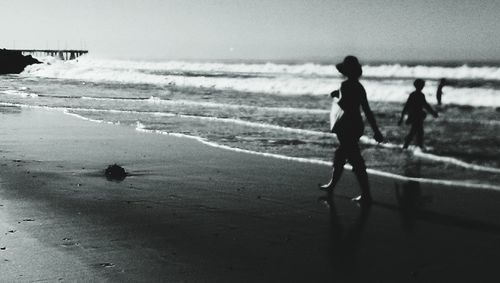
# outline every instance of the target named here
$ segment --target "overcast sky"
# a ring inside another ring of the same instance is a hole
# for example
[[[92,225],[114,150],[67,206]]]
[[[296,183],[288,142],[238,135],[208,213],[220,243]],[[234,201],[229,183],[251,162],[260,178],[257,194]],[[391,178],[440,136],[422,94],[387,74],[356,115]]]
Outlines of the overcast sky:
[[[177,0],[0,0],[0,47],[11,48],[86,48],[95,55],[127,58],[259,59],[338,59],[349,53],[370,60],[500,60],[500,0],[324,0]]]

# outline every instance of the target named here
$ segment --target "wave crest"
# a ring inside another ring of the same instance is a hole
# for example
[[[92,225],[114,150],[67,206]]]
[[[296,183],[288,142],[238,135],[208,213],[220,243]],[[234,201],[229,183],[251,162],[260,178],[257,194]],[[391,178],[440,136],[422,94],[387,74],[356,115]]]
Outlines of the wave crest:
[[[76,61],[62,61],[54,60],[47,64],[28,66],[23,73],[24,76],[31,76],[99,82],[110,82],[124,84],[148,84],[166,87],[191,88],[201,88],[263,94],[290,95],[326,95],[338,87],[342,79],[333,65],[309,64],[281,64],[271,63],[257,64],[213,63],[172,61],[164,62],[145,62],[93,59],[89,57],[83,57]],[[370,100],[379,101],[404,102],[413,88],[410,80],[415,77],[430,79],[424,91],[432,95],[437,85],[435,80],[443,77],[459,80],[483,80],[490,83],[481,84],[467,83],[455,84],[445,87],[445,97],[450,93],[454,104],[476,106],[500,107],[500,68],[488,66],[478,67],[465,66],[453,67],[427,66],[409,66],[394,64],[391,65],[364,66],[364,74],[367,79],[363,81]],[[491,81],[495,81],[496,87],[491,87]]]

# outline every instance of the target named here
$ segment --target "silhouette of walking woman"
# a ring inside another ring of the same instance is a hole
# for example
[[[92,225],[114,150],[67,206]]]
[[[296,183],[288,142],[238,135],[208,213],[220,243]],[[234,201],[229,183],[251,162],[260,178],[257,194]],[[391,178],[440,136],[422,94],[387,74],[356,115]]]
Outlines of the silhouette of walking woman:
[[[441,105],[441,100],[443,92],[442,91],[443,88],[446,84],[446,80],[447,79],[443,78],[441,79],[440,79],[436,94],[436,97],[438,105]]]
[[[365,90],[359,80],[362,74],[362,68],[356,57],[352,56],[347,56],[342,63],[336,65],[337,70],[348,78],[341,85],[340,91],[342,95],[338,103],[344,112],[342,116],[331,131],[337,135],[340,144],[335,152],[331,179],[329,183],[324,185],[320,185],[320,190],[330,191],[334,189],[342,174],[346,160],[350,163],[361,187],[361,195],[354,200],[369,204],[372,200],[370,191],[368,177],[365,163],[360,151],[359,144],[359,140],[363,133],[364,129],[364,125],[360,110],[362,108],[368,121],[374,132],[374,137],[377,142],[382,142],[384,138],[379,130],[374,116],[368,103]],[[333,91],[332,96],[338,95],[339,91]]]
[[[422,91],[425,85],[425,81],[421,79],[415,79],[414,84],[416,90],[410,94],[408,99],[402,111],[400,120],[397,122],[400,126],[406,113],[408,116],[406,123],[412,125],[409,133],[406,137],[405,142],[403,146],[404,149],[407,149],[414,136],[416,135],[417,144],[422,150],[424,149],[423,144],[424,138],[423,123],[427,113],[423,110],[424,108],[429,112],[435,117],[437,118],[438,116],[437,112],[433,110],[431,106],[428,104]]]

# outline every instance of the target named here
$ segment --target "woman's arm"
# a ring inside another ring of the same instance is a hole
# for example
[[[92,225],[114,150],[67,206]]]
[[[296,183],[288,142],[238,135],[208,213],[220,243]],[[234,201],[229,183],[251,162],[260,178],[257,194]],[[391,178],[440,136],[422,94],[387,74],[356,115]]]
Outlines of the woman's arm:
[[[369,123],[374,133],[374,137],[377,142],[383,142],[384,138],[379,129],[372,111],[368,103],[368,101],[366,97],[366,94],[363,90],[363,93],[361,103],[362,108]]]

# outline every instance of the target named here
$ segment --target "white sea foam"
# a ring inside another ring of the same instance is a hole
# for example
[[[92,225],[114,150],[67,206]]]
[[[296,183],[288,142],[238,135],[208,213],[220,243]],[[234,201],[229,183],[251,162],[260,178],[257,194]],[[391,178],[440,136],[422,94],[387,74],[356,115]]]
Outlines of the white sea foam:
[[[84,120],[97,123],[111,124],[114,125],[120,125],[120,122],[112,122],[103,120],[93,119],[71,112],[67,109],[64,109],[63,112],[64,113],[70,116],[73,116],[78,118]]]
[[[436,80],[441,78],[454,79],[468,79],[491,80],[500,80],[500,68],[496,67],[486,67],[488,66],[475,67],[464,65],[457,67],[424,66],[420,65],[414,66],[408,66],[397,64],[390,65],[386,64],[387,65],[371,66],[363,66],[363,74],[366,76],[388,78],[413,78],[434,79]]]
[[[111,82],[129,84],[148,84],[164,86],[175,86],[191,88],[210,88],[218,90],[230,90],[255,93],[289,95],[326,95],[338,86],[341,80],[333,66],[329,66],[313,64],[289,65],[268,63],[264,64],[235,64],[215,63],[171,62],[144,62],[105,60],[99,60],[88,58],[83,58],[78,61],[56,61],[49,65],[40,64],[28,66],[22,75],[66,79],[72,79],[96,82]],[[410,67],[397,65],[365,66],[365,76],[381,78],[413,78],[418,77],[434,79],[443,77],[461,79],[495,80],[500,81],[500,68],[492,67],[474,67],[464,66],[452,68],[448,67],[440,67],[418,66]],[[454,104],[462,105],[500,107],[500,91],[484,87],[472,88],[446,86],[444,99],[450,98]],[[404,102],[413,88],[411,82],[403,81],[387,81],[367,80],[362,82],[367,90],[369,100],[378,101]],[[237,77],[231,76],[238,73],[261,74],[274,74],[271,76],[257,77]],[[429,82],[424,92],[432,96],[436,86],[435,82]],[[155,74],[144,70],[172,71],[169,75]],[[187,76],[181,74],[188,71],[203,73],[198,76]],[[215,73],[221,76],[210,76]]]
[[[7,94],[5,95],[10,95],[24,97],[38,97],[38,95],[30,92],[25,88],[26,89],[18,89],[20,90],[12,89],[8,89],[0,91],[0,93]]]
[[[402,181],[413,181],[422,183],[443,185],[450,186],[470,188],[488,189],[493,190],[500,191],[500,186],[487,184],[477,183],[465,181],[449,180],[437,179],[423,178],[409,177],[379,170],[371,169],[367,169],[367,172],[372,174]]]
[[[446,86],[443,101],[459,105],[479,106],[488,107],[500,107],[500,91],[494,89],[484,88],[460,88],[450,87]],[[374,101],[398,102],[402,103],[406,101],[410,93],[415,90],[411,84],[404,85],[392,84],[387,84],[382,82],[372,81],[366,81],[362,83],[365,87],[367,94],[368,100]],[[432,104],[436,101],[434,91],[437,87],[430,83],[423,91],[426,95],[428,103]]]
[[[79,58],[78,62],[74,61],[59,62],[64,63],[77,64],[85,68],[128,70],[166,71],[179,72],[208,73],[222,73],[245,74],[285,74],[313,76],[339,76],[334,67],[330,65],[322,65],[310,63],[302,64],[295,64],[291,65],[287,64],[263,63],[232,63],[210,62],[165,61],[161,62],[143,61],[97,59],[89,56]],[[57,64],[58,62],[52,60],[50,64]]]
[[[177,100],[164,100],[160,98],[151,96],[148,100],[151,103],[155,104],[178,105],[184,105],[206,107],[216,108],[239,109],[250,109],[270,111],[278,112],[299,113],[322,114],[328,114],[330,110],[320,109],[296,108],[290,107],[266,107],[250,105],[240,104],[217,103],[213,102],[202,102],[187,100],[175,99]]]
[[[413,152],[415,156],[425,159],[444,163],[451,164],[464,168],[473,170],[477,171],[481,171],[493,173],[500,173],[500,169],[491,167],[472,164],[450,157],[434,155],[434,154],[422,152],[422,151],[417,150]]]
[[[138,70],[213,73],[254,74],[283,74],[299,76],[313,76],[340,77],[340,76],[334,65],[328,65],[311,63],[295,64],[261,63],[233,63],[211,62],[163,61],[156,62],[148,61],[116,60],[97,59],[90,56],[82,56],[78,60],[68,61],[61,61],[48,58],[50,65],[77,65],[85,69],[93,69]],[[364,76],[386,78],[414,78],[439,79],[444,77],[451,79],[470,79],[493,80],[500,80],[500,67],[483,66],[477,67],[465,65],[454,67],[432,66],[419,65],[411,66],[398,64],[368,65],[364,64],[363,69]]]

